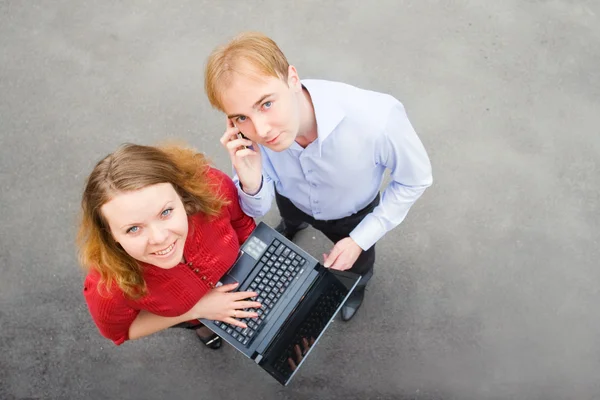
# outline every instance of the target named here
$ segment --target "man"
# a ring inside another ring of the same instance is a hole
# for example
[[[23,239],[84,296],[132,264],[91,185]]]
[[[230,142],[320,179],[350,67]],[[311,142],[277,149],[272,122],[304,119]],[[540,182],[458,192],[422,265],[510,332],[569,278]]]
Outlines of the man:
[[[242,209],[250,216],[259,217],[267,213],[275,196],[282,220],[276,229],[291,240],[297,232],[309,224],[323,233],[335,244],[330,252],[324,255],[324,267],[340,270],[348,270],[363,275],[359,285],[342,309],[341,319],[348,322],[362,304],[366,284],[372,275],[375,258],[375,244],[383,235],[403,221],[410,208],[432,182],[431,165],[425,149],[412,127],[401,103],[389,95],[364,90],[341,83],[318,80],[300,80],[295,67],[291,66],[275,42],[261,33],[241,33],[225,46],[215,49],[208,59],[205,72],[205,89],[212,106],[227,114],[227,129],[220,141],[228,151],[235,170],[234,180],[238,187]],[[386,169],[390,169],[392,180],[380,197],[379,190]]]

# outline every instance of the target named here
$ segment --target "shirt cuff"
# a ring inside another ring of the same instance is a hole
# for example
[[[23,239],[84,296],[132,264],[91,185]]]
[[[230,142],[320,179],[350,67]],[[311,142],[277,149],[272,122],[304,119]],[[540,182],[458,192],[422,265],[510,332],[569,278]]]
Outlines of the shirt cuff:
[[[239,184],[239,188],[241,191],[241,193],[245,194],[245,195],[250,197],[254,197],[258,196],[261,191],[262,191],[264,178],[261,174],[261,182],[259,188],[259,190],[255,193],[251,195],[245,192],[244,192],[242,183],[240,181]]]
[[[376,216],[372,214],[368,214],[350,234],[349,236],[365,251],[372,247],[377,241],[385,235],[387,231]]]
[[[250,195],[243,191],[242,186],[240,181],[236,182],[237,186],[240,203],[241,208],[248,216],[256,218],[263,216],[262,210],[263,198],[266,190],[264,183],[264,174],[261,179],[261,185],[259,191],[253,195]]]

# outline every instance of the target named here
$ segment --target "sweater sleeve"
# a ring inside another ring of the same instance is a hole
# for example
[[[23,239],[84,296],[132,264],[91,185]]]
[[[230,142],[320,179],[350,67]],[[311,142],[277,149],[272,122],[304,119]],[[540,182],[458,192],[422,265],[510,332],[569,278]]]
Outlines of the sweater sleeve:
[[[250,235],[256,226],[255,222],[253,218],[244,213],[240,205],[237,188],[232,179],[220,170],[212,169],[212,174],[220,180],[221,188],[221,193],[229,202],[228,208],[231,224],[238,237],[239,245],[243,244]]]
[[[98,291],[99,274],[92,272],[86,277],[84,284],[83,294],[87,303],[90,313],[101,334],[105,337],[113,341],[117,346],[129,339],[128,335],[130,326],[137,316],[139,311],[128,306],[122,292],[116,288],[113,288],[109,291],[105,289]]]

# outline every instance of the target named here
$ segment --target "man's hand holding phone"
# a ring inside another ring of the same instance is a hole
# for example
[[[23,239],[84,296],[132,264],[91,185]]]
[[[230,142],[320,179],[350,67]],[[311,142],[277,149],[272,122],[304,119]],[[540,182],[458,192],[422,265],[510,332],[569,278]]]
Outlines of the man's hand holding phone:
[[[227,118],[227,128],[220,141],[228,151],[230,158],[235,169],[243,189],[245,193],[252,195],[256,194],[260,189],[262,182],[262,161],[259,147],[253,142],[245,137],[235,125],[231,119]]]

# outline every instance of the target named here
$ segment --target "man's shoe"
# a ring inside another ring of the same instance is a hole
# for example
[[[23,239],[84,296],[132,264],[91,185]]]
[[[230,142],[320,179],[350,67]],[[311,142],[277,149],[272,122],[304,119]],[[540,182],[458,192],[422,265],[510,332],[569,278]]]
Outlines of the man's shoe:
[[[365,289],[364,285],[363,287],[357,288],[351,295],[347,300],[342,307],[341,312],[341,317],[342,321],[346,322],[350,320],[355,315],[357,311],[360,307],[363,301]]]
[[[308,223],[304,222],[297,226],[291,227],[282,219],[275,229],[278,232],[284,236],[289,240],[292,241],[298,231],[305,229],[308,227]]]

